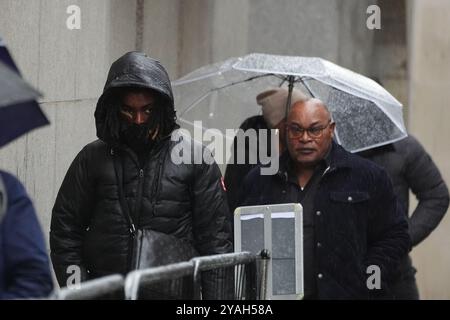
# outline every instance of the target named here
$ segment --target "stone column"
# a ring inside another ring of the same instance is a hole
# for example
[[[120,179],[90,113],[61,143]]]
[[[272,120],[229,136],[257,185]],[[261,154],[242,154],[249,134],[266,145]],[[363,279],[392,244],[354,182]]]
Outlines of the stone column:
[[[450,14],[450,2],[445,0],[415,0],[407,3],[411,6],[409,12],[409,57],[409,73],[410,77],[409,88],[409,99],[410,103],[409,124],[410,132],[420,140],[440,169],[447,183],[450,183],[450,150],[449,146],[450,128],[450,111],[449,107],[450,95],[450,35],[448,21]],[[450,220],[448,215],[431,235],[413,251],[414,262],[418,270],[417,277],[422,298],[429,299],[450,299],[450,252],[449,248],[450,240]],[[411,207],[415,207],[415,203],[411,203]]]

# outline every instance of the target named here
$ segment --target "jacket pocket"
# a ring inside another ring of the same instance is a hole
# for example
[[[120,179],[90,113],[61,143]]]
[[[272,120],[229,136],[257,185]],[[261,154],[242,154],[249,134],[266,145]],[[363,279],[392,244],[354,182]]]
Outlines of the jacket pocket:
[[[330,199],[337,202],[350,204],[355,203],[359,203],[370,200],[370,196],[367,192],[355,191],[339,191],[337,192],[330,192]]]

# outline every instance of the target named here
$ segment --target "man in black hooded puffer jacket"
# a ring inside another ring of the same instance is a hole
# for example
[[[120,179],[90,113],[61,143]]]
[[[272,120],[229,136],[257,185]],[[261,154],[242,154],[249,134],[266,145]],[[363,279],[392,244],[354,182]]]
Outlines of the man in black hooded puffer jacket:
[[[52,263],[60,286],[66,286],[69,275],[68,266],[80,266],[82,281],[116,273],[126,274],[131,269],[130,223],[120,204],[117,169],[117,161],[122,165],[123,197],[128,205],[132,219],[137,229],[151,229],[189,241],[201,256],[232,252],[231,228],[227,220],[228,208],[220,171],[217,165],[203,162],[199,164],[176,164],[171,158],[173,149],[180,144],[187,144],[195,150],[204,151],[204,147],[179,134],[176,122],[173,97],[169,78],[163,66],[157,61],[139,52],[129,52],[112,64],[103,93],[98,101],[95,113],[98,140],[86,145],[76,157],[68,170],[60,189],[52,213],[50,241]],[[204,291],[203,298],[219,298],[216,293]]]

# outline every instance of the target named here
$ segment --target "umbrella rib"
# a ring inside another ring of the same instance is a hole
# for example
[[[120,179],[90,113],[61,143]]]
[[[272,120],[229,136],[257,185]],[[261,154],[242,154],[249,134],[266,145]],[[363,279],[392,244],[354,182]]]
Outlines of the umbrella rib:
[[[186,113],[192,109],[197,103],[201,101],[211,93],[237,84],[244,83],[248,81],[252,81],[252,80],[260,78],[269,76],[273,76],[275,74],[265,74],[256,76],[247,79],[231,83],[227,85],[218,88],[214,88],[208,91],[190,104],[180,115],[181,118],[185,113]]]
[[[310,95],[314,98],[315,96],[311,90],[309,86],[304,80],[303,78],[300,78],[300,80],[303,85],[308,91]]]
[[[211,93],[211,92],[220,90],[231,86],[247,82],[256,79],[269,76],[274,76],[274,74],[270,73],[269,74],[265,74],[251,77],[247,79],[231,83],[221,87],[212,89],[207,93]]]

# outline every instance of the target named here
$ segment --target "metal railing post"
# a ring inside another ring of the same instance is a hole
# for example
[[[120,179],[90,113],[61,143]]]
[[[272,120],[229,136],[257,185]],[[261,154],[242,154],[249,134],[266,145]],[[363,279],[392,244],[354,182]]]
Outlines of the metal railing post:
[[[267,286],[268,270],[268,266],[270,258],[270,254],[269,250],[265,249],[260,252],[261,263],[260,278],[260,285],[259,300],[266,300],[267,296]]]

